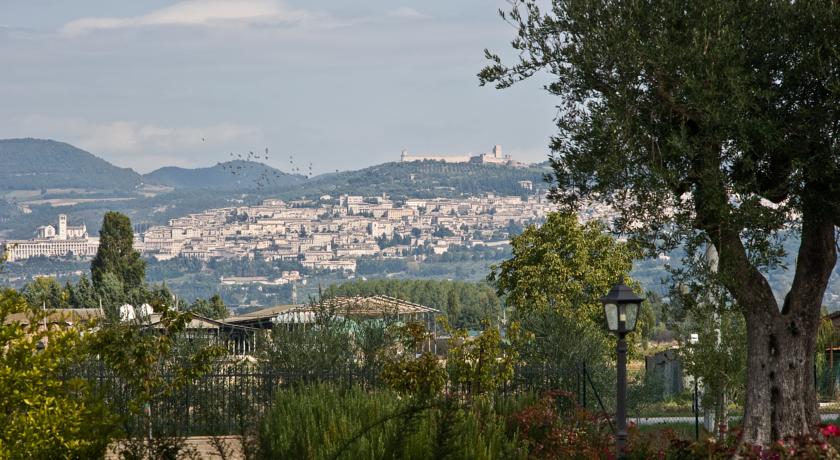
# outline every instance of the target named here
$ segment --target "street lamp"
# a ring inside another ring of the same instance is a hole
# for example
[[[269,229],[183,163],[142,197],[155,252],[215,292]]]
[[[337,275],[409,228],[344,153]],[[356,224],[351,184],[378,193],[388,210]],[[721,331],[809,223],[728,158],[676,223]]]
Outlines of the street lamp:
[[[626,334],[632,332],[635,328],[641,304],[645,299],[635,294],[629,286],[625,285],[622,276],[618,283],[612,287],[608,294],[601,298],[604,308],[608,329],[618,337],[617,346],[617,391],[616,414],[616,447],[618,458],[624,458],[627,435],[626,416],[626,395],[627,377],[626,366],[627,344],[625,338]]]

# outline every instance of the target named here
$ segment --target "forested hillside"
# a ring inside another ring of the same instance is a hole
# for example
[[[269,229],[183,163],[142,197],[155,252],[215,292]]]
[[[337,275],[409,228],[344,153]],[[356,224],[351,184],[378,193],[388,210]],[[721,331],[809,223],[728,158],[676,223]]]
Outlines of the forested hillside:
[[[543,180],[544,169],[537,167],[516,168],[493,165],[454,163],[446,163],[434,161],[387,163],[353,171],[334,173],[318,176],[309,180],[299,191],[309,194],[322,192],[331,194],[344,193],[359,195],[380,195],[384,193],[395,196],[408,196],[422,198],[459,195],[472,195],[486,193],[494,193],[500,195],[519,195],[526,192],[518,182],[525,180],[531,181],[534,187],[545,187]]]
[[[107,190],[131,193],[142,181],[142,177],[131,169],[117,167],[85,151],[68,144],[51,140],[29,139],[9,139],[0,141],[0,190],[21,190],[62,189]]]
[[[235,160],[215,165],[211,167],[190,169],[175,167],[164,167],[143,176],[146,181],[150,183],[169,186],[177,188],[211,188],[217,190],[252,190],[267,187],[283,187],[299,183],[304,180],[304,176],[285,173],[262,163],[254,161]]]

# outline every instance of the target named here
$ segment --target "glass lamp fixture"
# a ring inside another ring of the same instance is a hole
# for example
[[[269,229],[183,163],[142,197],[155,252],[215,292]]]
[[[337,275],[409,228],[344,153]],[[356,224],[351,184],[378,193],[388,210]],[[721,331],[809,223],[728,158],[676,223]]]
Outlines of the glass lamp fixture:
[[[635,329],[638,317],[640,305],[644,298],[640,297],[633,292],[630,287],[624,284],[623,277],[617,284],[613,286],[609,293],[600,299],[604,305],[604,309],[607,322],[607,327],[611,332],[619,334],[625,334],[631,332]]]
[[[619,319],[618,306],[614,303],[605,303],[604,306],[605,310],[605,314],[607,321],[607,327],[609,331],[614,332],[618,331],[618,323]]]

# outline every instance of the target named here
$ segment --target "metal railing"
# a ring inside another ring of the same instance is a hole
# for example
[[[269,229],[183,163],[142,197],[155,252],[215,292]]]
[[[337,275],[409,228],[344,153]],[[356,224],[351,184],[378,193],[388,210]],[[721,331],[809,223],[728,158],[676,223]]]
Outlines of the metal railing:
[[[270,410],[278,392],[295,386],[323,382],[344,386],[358,385],[370,388],[377,388],[383,385],[376,369],[352,368],[323,370],[277,369],[251,363],[235,364],[221,364],[207,374],[174,387],[176,372],[161,368],[160,375],[164,381],[174,384],[143,407],[132,407],[138,400],[138,390],[130,385],[99,361],[92,361],[75,369],[70,377],[86,381],[94,395],[102,400],[121,420],[126,434],[146,435],[150,427],[154,436],[240,435],[255,428],[259,420]],[[576,396],[578,403],[596,412],[609,412],[603,403],[604,387],[596,382],[584,365],[571,369],[517,368],[513,378],[498,389],[500,397],[512,397],[527,392],[537,393],[550,389],[560,389]]]

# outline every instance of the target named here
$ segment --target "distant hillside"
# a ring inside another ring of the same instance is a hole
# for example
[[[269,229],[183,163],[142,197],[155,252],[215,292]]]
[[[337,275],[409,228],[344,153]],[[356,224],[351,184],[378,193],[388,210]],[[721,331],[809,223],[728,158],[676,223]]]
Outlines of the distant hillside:
[[[76,188],[90,190],[118,190],[122,192],[130,192],[142,182],[142,177],[129,168],[119,168],[85,151],[68,144],[51,140],[29,139],[0,140],[0,190],[17,190],[60,189]]]
[[[503,166],[462,163],[447,163],[432,161],[387,163],[353,171],[333,173],[317,176],[310,180],[296,192],[302,194],[326,193],[331,194],[344,193],[369,196],[384,193],[391,195],[423,198],[445,196],[473,195],[487,193],[503,195],[519,195],[528,192],[520,185],[520,181],[530,181],[535,189],[547,187],[542,177],[547,170],[537,167],[515,168]]]
[[[305,177],[285,173],[262,163],[252,161],[236,160],[215,165],[211,167],[191,169],[176,167],[164,167],[142,176],[149,183],[164,185],[179,188],[210,188],[218,190],[251,190],[268,187],[284,187],[302,182]]]

